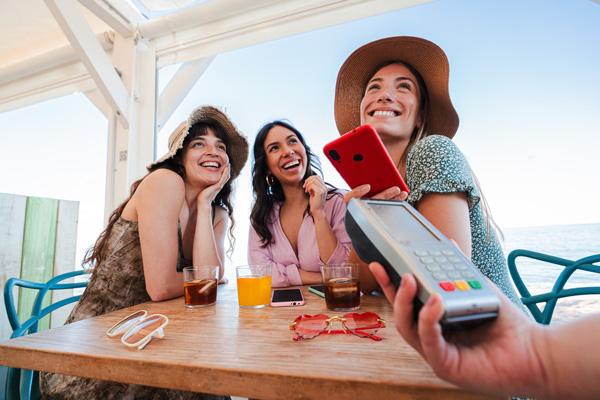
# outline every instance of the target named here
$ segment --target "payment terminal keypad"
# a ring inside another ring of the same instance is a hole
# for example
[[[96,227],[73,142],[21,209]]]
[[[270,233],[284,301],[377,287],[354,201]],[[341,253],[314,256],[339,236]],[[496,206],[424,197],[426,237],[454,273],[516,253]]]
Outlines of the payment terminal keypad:
[[[419,259],[425,268],[438,283],[441,288],[446,291],[467,291],[473,289],[482,289],[481,281],[477,280],[475,275],[469,268],[452,250],[415,250],[414,253]]]

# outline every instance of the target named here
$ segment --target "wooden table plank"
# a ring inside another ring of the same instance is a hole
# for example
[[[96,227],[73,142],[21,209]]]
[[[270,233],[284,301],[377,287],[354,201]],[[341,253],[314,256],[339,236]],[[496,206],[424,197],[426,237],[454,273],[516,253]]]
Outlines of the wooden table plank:
[[[388,321],[388,327],[379,331],[385,339],[379,342],[350,335],[322,335],[312,340],[294,341],[289,325],[298,315],[323,313],[331,316],[344,314],[327,310],[323,299],[302,288],[306,302],[306,306],[256,309],[240,309],[237,304],[237,294],[234,282],[219,287],[217,304],[211,307],[196,309],[186,309],[182,298],[156,303],[150,302],[116,312],[5,342],[0,343],[0,365],[54,372],[93,378],[211,393],[267,399],[289,398],[300,399],[396,398],[401,399],[475,399],[490,398],[462,390],[437,378],[421,357],[406,344],[394,328],[392,306],[382,296],[363,296],[360,312],[373,311]],[[165,315],[170,319],[163,339],[155,339],[142,351],[121,345],[119,339],[106,337],[106,329],[136,309]]]

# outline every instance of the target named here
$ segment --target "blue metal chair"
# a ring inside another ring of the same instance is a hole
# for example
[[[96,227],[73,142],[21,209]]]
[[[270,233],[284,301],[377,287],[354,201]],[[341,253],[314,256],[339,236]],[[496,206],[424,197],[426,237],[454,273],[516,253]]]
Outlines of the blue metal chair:
[[[596,295],[600,294],[600,287],[596,286],[564,289],[564,286],[575,271],[581,270],[600,274],[600,265],[594,265],[600,261],[600,254],[590,256],[573,261],[541,253],[525,250],[514,250],[507,257],[509,271],[524,304],[530,311],[537,323],[549,325],[558,299],[572,296],[587,295]],[[551,291],[546,293],[535,295],[531,295],[529,291],[526,287],[516,267],[516,259],[519,257],[525,257],[548,263],[565,267],[557,278]],[[537,303],[546,303],[542,311],[537,304]]]
[[[13,331],[10,339],[37,332],[40,320],[61,307],[78,301],[81,295],[75,295],[57,302],[45,307],[42,306],[45,296],[50,291],[87,287],[87,282],[59,283],[64,280],[84,274],[84,271],[74,271],[59,275],[51,279],[46,283],[38,283],[11,277],[6,283],[4,289],[4,297],[7,315]],[[39,388],[39,373],[35,371],[9,368],[7,373],[5,394],[6,400],[21,399],[41,399]],[[18,317],[13,292],[15,286],[24,288],[35,289],[39,291],[34,301],[31,316],[22,324]]]

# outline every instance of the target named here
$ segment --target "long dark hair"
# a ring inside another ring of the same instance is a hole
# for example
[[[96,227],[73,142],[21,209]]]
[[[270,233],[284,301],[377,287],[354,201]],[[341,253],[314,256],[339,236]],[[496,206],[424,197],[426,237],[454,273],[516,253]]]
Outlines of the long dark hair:
[[[268,134],[274,127],[279,126],[287,129],[293,132],[306,150],[307,164],[306,172],[302,179],[303,183],[309,177],[317,174],[323,178],[321,164],[319,158],[310,148],[307,144],[302,134],[294,127],[290,124],[281,120],[277,120],[265,124],[258,132],[254,142],[253,149],[252,181],[254,200],[250,217],[250,223],[261,239],[263,248],[274,242],[272,235],[267,225],[273,222],[269,218],[275,202],[283,202],[286,198],[280,182],[273,175],[270,187],[267,183],[268,167],[266,161],[266,154],[264,146],[265,141]],[[337,188],[327,183],[328,189],[328,199],[335,194]],[[304,211],[310,215],[310,206]],[[305,197],[309,197],[307,193]]]
[[[149,175],[155,171],[161,169],[167,169],[176,173],[184,179],[186,178],[185,169],[183,165],[183,155],[187,146],[191,140],[200,136],[206,136],[210,128],[218,138],[224,142],[229,152],[229,143],[227,135],[220,125],[206,122],[200,122],[193,125],[189,128],[189,132],[183,143],[183,147],[177,151],[174,156],[152,166],[148,168],[148,173],[142,178],[134,182],[131,187],[129,197],[122,203],[110,214],[107,226],[97,239],[94,245],[87,250],[82,262],[82,266],[88,266],[88,269],[92,269],[99,265],[108,254],[107,242],[113,229],[115,224],[120,217],[124,209],[135,193],[141,182]],[[230,246],[227,252],[228,255],[232,253],[235,242],[235,238],[233,234],[235,223],[232,204],[233,182],[228,180],[212,202],[213,206],[221,206],[226,210],[231,221],[231,225],[228,231],[228,237]]]

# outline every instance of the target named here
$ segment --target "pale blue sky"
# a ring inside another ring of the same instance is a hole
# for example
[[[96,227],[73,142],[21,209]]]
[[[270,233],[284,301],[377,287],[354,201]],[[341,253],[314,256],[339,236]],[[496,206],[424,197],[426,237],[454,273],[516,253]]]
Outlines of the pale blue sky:
[[[310,146],[321,156],[323,144],[337,137],[333,114],[333,96],[338,69],[349,54],[363,44],[386,36],[413,35],[432,40],[444,49],[450,61],[450,94],[461,121],[455,141],[468,158],[480,180],[494,216],[501,227],[600,223],[600,115],[600,5],[588,0],[439,0],[434,2],[219,55],[159,135],[159,156],[166,151],[166,142],[171,130],[197,105],[212,104],[224,107],[251,142],[261,125],[276,118],[287,118],[305,135]],[[0,192],[75,200],[80,202],[78,256],[92,243],[102,229],[108,123],[83,95],[77,94],[0,114]],[[249,163],[241,175],[236,202],[237,245],[234,263],[244,263],[251,192]],[[340,187],[347,187],[322,156],[326,180]],[[168,76],[173,68],[166,68],[160,74]]]

